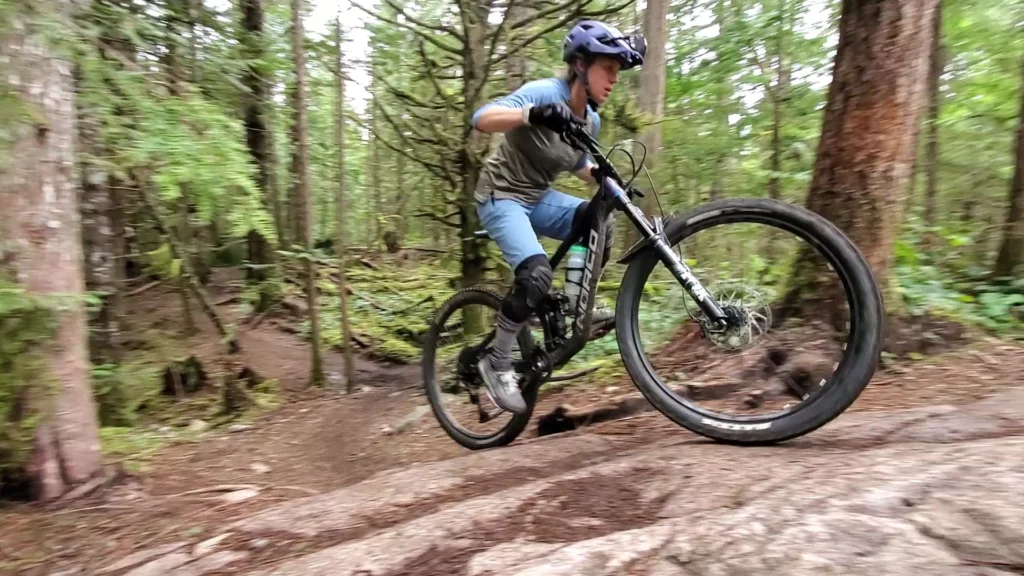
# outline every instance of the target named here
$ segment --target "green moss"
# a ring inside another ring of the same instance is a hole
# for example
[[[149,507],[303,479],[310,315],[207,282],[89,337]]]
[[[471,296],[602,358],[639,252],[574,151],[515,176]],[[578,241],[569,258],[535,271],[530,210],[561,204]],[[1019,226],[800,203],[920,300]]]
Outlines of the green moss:
[[[46,406],[45,397],[52,389],[53,383],[46,377],[47,371],[38,347],[54,336],[56,312],[70,303],[64,296],[35,296],[27,294],[20,288],[0,280],[0,480],[19,476],[31,452],[31,444],[35,427],[42,416],[40,408]]]
[[[94,367],[92,374],[94,397],[97,403],[101,426],[130,426],[135,424],[139,417],[139,408],[159,397],[160,387],[160,370],[158,366],[144,361],[136,361],[115,365],[110,364]]]
[[[257,409],[267,410],[275,408],[280,405],[280,388],[277,379],[268,379],[258,384],[251,389],[251,394]]]
[[[169,444],[175,439],[174,434],[131,427],[105,427],[100,429],[101,450],[107,458],[121,461],[130,472],[146,472],[148,462],[160,449]]]

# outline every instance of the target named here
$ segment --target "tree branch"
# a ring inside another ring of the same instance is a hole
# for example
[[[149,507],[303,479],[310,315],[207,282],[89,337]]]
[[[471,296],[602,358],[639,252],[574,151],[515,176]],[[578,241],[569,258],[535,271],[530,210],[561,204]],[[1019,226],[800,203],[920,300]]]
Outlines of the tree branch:
[[[582,10],[582,7],[590,4],[593,0],[575,0],[555,7],[524,20],[522,27],[539,19],[542,14],[552,14],[556,8],[563,9],[573,3],[578,3],[579,7],[551,25],[508,50],[507,52],[492,60],[491,64],[499,64],[518,51],[524,49],[543,36],[563,27],[572,20],[582,17],[592,18],[618,12],[633,4],[635,0],[628,0],[623,3],[606,9],[588,12]]]
[[[414,217],[427,218],[453,228],[460,228],[462,224],[451,222],[447,219],[460,214],[460,211],[456,211],[446,215],[442,216],[426,210],[421,211],[413,214]]]
[[[511,13],[515,6],[516,0],[508,0],[508,5],[506,9],[505,15],[494,31],[491,35],[491,44],[485,64],[483,78],[488,78],[491,70],[493,58],[496,48],[500,42],[502,33]]]
[[[392,0],[384,0],[386,4],[400,14],[407,20],[412,23],[427,29],[448,34],[454,37],[462,43],[465,44],[465,37],[456,30],[448,26],[440,25],[432,25],[421,21],[415,18],[405,11],[401,6]]]
[[[153,185],[151,179],[139,180],[140,184],[139,189],[141,201],[153,219],[155,227],[167,240],[173,257],[179,260],[187,287],[199,301],[204,311],[214,325],[219,335],[226,341],[230,353],[234,354],[241,351],[241,347],[234,335],[230,333],[199,281],[188,256],[189,252],[186,245],[169,229],[159,209],[158,201],[148,188]],[[133,170],[133,176],[138,177]]]
[[[467,19],[467,10],[464,4],[463,0],[456,0],[457,5],[461,22],[463,27],[463,32],[468,34],[470,29],[470,25]]]
[[[413,135],[426,142],[435,142],[440,145],[454,145],[453,138],[449,136],[439,132],[439,138],[435,140],[417,130],[417,128],[411,124],[406,124]],[[385,108],[380,103],[375,101],[374,105],[375,109],[382,113],[386,121],[393,127],[400,137],[408,142],[410,140],[403,134],[401,129]],[[449,142],[442,142],[447,139]],[[433,126],[432,123],[427,125]]]
[[[358,118],[348,115],[359,126],[365,128],[380,142],[393,151],[421,165],[437,178],[443,180],[448,181],[453,188],[457,186],[457,182],[451,178],[449,170],[445,166],[433,163],[422,158],[411,154],[407,151],[391,143],[386,139],[381,136],[378,132]],[[396,129],[398,135],[407,145],[411,145],[408,139],[392,124]]]
[[[396,87],[383,78],[376,79],[383,84],[388,91],[396,97],[409,103],[417,107],[434,110],[448,109],[448,105],[438,104],[434,104],[420,99],[404,90]]]
[[[429,42],[435,46],[445,51],[455,55],[461,55],[461,51],[457,48],[448,45],[436,39],[432,36],[412,26],[387,18],[368,9],[353,1],[351,5],[379,20],[410,31],[416,34],[421,38]]]
[[[583,10],[584,7],[590,4],[593,0],[568,0],[562,3],[557,4],[545,9],[541,9],[513,23],[509,27],[510,30],[516,30],[537,22],[555,13],[567,10],[576,5],[575,9],[570,11],[570,14],[576,14]],[[509,2],[510,6],[515,0],[510,0]],[[502,20],[506,20],[508,16],[508,12],[506,12],[506,17]]]
[[[586,11],[581,13],[581,17],[594,18],[604,16],[616,13],[634,4],[636,0],[628,0],[622,4],[599,10],[586,12]]]
[[[767,65],[757,53],[756,49],[750,51],[751,55],[750,57],[758,67],[766,80],[762,81],[762,84],[766,92],[773,102],[773,103],[777,102],[777,96],[775,91],[771,84],[771,75]]]
[[[427,54],[424,43],[422,41],[418,43],[419,54],[426,68],[425,73],[434,87],[436,92],[445,102],[448,108],[456,108],[455,102],[445,93],[433,72],[436,67],[434,63]]]

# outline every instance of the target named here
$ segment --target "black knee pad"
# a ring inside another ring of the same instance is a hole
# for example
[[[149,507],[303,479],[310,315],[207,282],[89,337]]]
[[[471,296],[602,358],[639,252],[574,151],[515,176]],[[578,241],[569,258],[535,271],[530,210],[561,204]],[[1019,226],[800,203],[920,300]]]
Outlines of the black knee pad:
[[[553,273],[548,258],[544,255],[534,255],[523,261],[516,269],[512,288],[503,301],[501,311],[506,317],[515,322],[524,322],[536,308],[552,286]]]

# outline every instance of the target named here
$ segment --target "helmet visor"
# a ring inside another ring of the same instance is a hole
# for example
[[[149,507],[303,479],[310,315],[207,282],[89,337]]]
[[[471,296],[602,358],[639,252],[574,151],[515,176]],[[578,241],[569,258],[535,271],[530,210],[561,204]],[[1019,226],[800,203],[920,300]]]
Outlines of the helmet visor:
[[[645,37],[641,34],[634,34],[634,35],[611,37],[600,40],[601,44],[612,47],[627,47],[631,50],[639,54],[642,59],[645,55],[647,47]]]

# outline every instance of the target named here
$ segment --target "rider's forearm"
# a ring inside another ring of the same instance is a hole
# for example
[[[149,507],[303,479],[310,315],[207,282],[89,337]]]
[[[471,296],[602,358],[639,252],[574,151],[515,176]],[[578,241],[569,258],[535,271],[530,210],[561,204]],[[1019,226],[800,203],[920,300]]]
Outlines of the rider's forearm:
[[[526,125],[525,110],[520,108],[512,108],[501,106],[492,106],[483,111],[476,121],[475,126],[479,130],[486,133],[502,132],[506,132],[515,128]]]
[[[584,182],[591,184],[596,184],[597,181],[592,173],[592,171],[595,166],[593,163],[589,163],[582,168],[574,172],[574,175]]]

